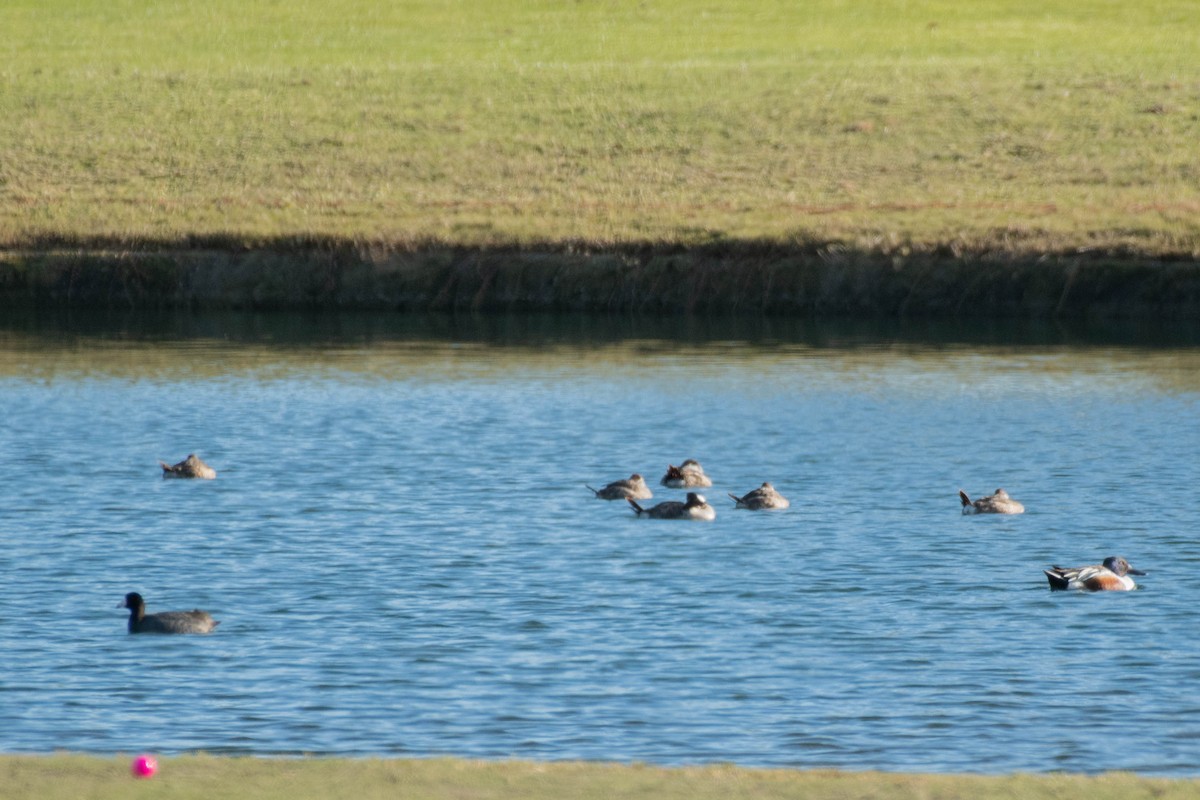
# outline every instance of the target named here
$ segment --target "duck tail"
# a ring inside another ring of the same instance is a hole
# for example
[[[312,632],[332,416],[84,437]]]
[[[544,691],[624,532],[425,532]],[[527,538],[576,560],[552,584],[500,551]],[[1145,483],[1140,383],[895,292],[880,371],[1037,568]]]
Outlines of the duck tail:
[[[159,463],[162,469],[165,473],[169,473],[173,472],[172,466],[163,461],[159,460],[158,464]]]
[[[585,483],[584,486],[588,489],[593,492],[595,496],[599,497],[599,491],[590,486]]]
[[[960,489],[958,493],[960,498],[962,506],[965,507],[971,505],[971,501],[968,495]]]
[[[730,498],[734,500],[736,505],[741,505],[742,499],[736,495],[732,493],[727,493]]]
[[[1062,574],[1062,568],[1053,565],[1052,568],[1044,571],[1049,583],[1050,589],[1053,591],[1069,589],[1069,579]]]
[[[635,513],[640,516],[645,511],[636,501],[631,498],[626,498],[628,502],[631,506]]]

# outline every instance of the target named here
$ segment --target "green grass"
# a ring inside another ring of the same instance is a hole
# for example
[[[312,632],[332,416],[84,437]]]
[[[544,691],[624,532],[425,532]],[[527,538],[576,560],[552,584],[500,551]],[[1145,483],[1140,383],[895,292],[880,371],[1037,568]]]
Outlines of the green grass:
[[[1200,72],[1195,65],[1200,19],[1191,0],[1009,0],[884,2],[729,0],[509,0],[384,3],[373,0],[138,2],[134,0],[5,0],[0,15],[0,247],[23,248],[50,241],[180,242],[211,237],[253,243],[290,237],[478,245],[584,242],[840,241],[869,248],[906,243],[1037,249],[1123,246],[1154,254],[1200,254]]]
[[[135,800],[142,797],[208,800],[303,800],[307,798],[365,800],[403,798],[407,800],[595,800],[770,800],[774,798],[804,798],[808,800],[947,800],[970,797],[976,800],[1055,800],[1066,797],[1085,797],[1091,800],[1169,800],[1195,797],[1200,785],[1197,781],[1156,779],[1116,773],[1092,777],[1061,775],[1018,775],[1001,777],[740,769],[728,766],[669,768],[576,763],[478,762],[453,759],[414,760],[276,759],[222,758],[195,756],[161,759],[159,775],[146,781],[130,777],[128,757],[106,758],[72,755],[0,757],[0,780],[6,800]]]

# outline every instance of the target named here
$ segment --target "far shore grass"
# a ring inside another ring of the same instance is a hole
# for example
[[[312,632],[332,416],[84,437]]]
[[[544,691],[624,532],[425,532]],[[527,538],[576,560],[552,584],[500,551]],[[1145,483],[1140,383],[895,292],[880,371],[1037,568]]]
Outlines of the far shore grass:
[[[397,246],[619,246],[631,243],[834,242],[871,251],[908,246],[1061,252],[1107,248],[1184,258],[1200,255],[1200,72],[1195,61],[1200,19],[1191,0],[916,0],[912,2],[625,0],[599,2],[298,0],[284,4],[213,0],[202,3],[144,3],[133,0],[5,0],[0,15],[0,250],[178,247],[205,240],[243,248],[284,241],[365,241]]]
[[[807,800],[946,800],[961,798],[976,800],[1058,800],[1069,796],[1095,800],[1170,800],[1197,797],[1200,781],[1142,777],[1122,772],[1088,776],[1060,774],[995,776],[747,769],[727,765],[669,768],[638,764],[491,762],[456,759],[274,759],[217,757],[194,755],[159,759],[159,773],[151,779],[134,779],[129,772],[132,756],[106,757],[58,754],[51,756],[0,756],[0,794],[7,800],[127,800],[139,798],[270,800],[349,798],[356,800],[594,800],[771,800],[778,798],[803,798]]]

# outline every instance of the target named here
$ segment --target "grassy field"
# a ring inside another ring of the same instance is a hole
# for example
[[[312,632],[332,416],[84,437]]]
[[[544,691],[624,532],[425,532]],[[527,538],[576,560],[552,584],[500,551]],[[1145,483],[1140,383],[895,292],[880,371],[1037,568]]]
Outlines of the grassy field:
[[[807,800],[848,800],[873,797],[882,800],[937,800],[968,797],[978,800],[1031,800],[1085,797],[1091,800],[1169,800],[1195,797],[1200,789],[1198,781],[1156,779],[1116,773],[1092,777],[1061,775],[1017,775],[1004,777],[851,773],[824,771],[753,770],[724,766],[667,769],[643,765],[624,766],[574,763],[479,762],[449,759],[419,760],[346,760],[324,759],[278,760],[192,756],[160,760],[158,776],[142,781],[129,776],[129,759],[58,755],[50,757],[0,756],[0,781],[6,800],[135,800],[142,797],[208,800],[302,800],[309,798],[440,800],[578,800],[623,798],[627,800],[766,800],[803,797]]]
[[[837,241],[867,247],[921,244],[1030,250],[1123,247],[1150,254],[1200,254],[1200,70],[1195,66],[1200,19],[1191,0],[919,0],[892,2],[733,0],[718,4],[693,0],[275,1],[5,0],[0,15],[0,248],[17,249],[57,244],[254,243],[332,238],[392,243],[488,245]]]

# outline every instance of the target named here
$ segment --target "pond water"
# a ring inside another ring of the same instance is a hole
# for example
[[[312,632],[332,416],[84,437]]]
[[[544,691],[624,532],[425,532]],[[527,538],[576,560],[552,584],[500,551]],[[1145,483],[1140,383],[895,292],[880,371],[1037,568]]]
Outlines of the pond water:
[[[249,316],[42,319],[26,313],[0,323],[0,751],[177,752],[468,757],[969,772],[1132,770],[1163,775],[1200,775],[1200,550],[1193,493],[1200,480],[1200,340],[1194,332],[1096,331],[1005,325],[978,328],[767,321]],[[713,478],[714,523],[639,520],[624,503],[595,500],[586,489],[641,471],[661,501],[684,493],[657,485],[668,464],[698,458]],[[1093,563],[1116,553],[1147,572],[1135,593],[1050,593],[1043,568]],[[139,590],[151,611],[202,606],[222,622],[211,637],[127,636],[120,599]],[[1022,516],[962,517],[956,491],[985,495],[1001,485],[1028,507]],[[726,492],[745,493],[767,479],[792,501],[786,512],[737,512]],[[219,471],[216,481],[162,481],[157,463],[195,452]]]

